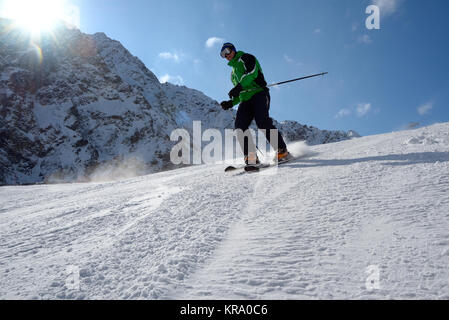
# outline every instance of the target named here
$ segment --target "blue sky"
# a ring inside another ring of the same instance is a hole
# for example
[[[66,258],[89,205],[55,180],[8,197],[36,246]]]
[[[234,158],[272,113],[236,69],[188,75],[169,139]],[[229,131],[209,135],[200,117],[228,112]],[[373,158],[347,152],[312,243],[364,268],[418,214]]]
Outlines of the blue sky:
[[[277,120],[293,120],[323,129],[354,130],[365,135],[401,130],[414,121],[423,125],[449,121],[449,56],[449,26],[447,19],[449,4],[447,0],[418,1],[414,0],[310,0],[272,1],[196,0],[189,1],[157,0],[66,0],[78,8],[80,29],[86,33],[104,32],[110,37],[121,42],[132,54],[140,58],[160,79],[198,89],[219,102],[226,99],[231,88],[230,69],[218,54],[223,41],[233,42],[239,50],[251,53],[258,58],[268,82],[272,83],[314,73],[329,72],[327,76],[281,86],[271,90],[272,99],[271,114]],[[380,30],[368,30],[365,26],[367,6],[374,3],[380,8]]]

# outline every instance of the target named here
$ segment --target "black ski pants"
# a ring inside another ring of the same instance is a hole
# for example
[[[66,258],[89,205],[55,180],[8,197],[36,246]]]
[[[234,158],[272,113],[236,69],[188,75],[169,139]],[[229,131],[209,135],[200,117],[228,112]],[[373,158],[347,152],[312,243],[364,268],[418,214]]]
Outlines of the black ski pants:
[[[248,129],[252,121],[255,120],[256,124],[259,129],[265,129],[265,135],[268,142],[275,148],[277,148],[270,142],[270,130],[276,130],[278,138],[278,148],[286,149],[286,145],[282,136],[273,124],[273,120],[269,117],[270,99],[270,95],[268,90],[255,94],[251,99],[240,104],[237,113],[235,123],[235,129],[240,129],[244,132]],[[248,136],[245,136],[244,139],[239,139],[240,144],[244,143],[242,147],[245,156],[247,156],[249,152],[254,150],[249,150]]]

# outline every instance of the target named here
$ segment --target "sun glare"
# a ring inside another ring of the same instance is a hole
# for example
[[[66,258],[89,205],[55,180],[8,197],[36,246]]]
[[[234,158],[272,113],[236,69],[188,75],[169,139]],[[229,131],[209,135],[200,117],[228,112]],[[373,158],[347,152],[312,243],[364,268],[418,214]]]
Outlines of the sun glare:
[[[41,33],[50,31],[58,20],[64,20],[64,0],[5,0],[1,9],[1,16],[14,20],[17,24],[33,33]]]

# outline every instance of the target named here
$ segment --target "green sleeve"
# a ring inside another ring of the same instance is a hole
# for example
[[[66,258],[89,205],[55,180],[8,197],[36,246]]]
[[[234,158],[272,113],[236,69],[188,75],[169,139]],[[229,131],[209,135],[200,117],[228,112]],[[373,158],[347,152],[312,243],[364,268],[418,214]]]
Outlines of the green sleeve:
[[[245,72],[239,82],[244,88],[249,86],[257,77],[259,73],[260,66],[257,60],[254,56],[249,54],[246,54],[241,57],[241,59],[244,65],[245,71]]]

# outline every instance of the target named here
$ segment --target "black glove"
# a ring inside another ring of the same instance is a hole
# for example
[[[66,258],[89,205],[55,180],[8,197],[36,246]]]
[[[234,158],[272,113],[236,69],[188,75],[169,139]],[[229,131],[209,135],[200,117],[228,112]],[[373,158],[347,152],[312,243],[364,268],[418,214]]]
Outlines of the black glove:
[[[223,110],[228,110],[232,108],[233,107],[233,103],[230,99],[230,101],[224,101],[220,103],[221,106]]]
[[[242,87],[240,83],[232,89],[229,93],[230,94],[228,94],[231,100],[234,98],[239,97],[241,90],[242,92]]]

